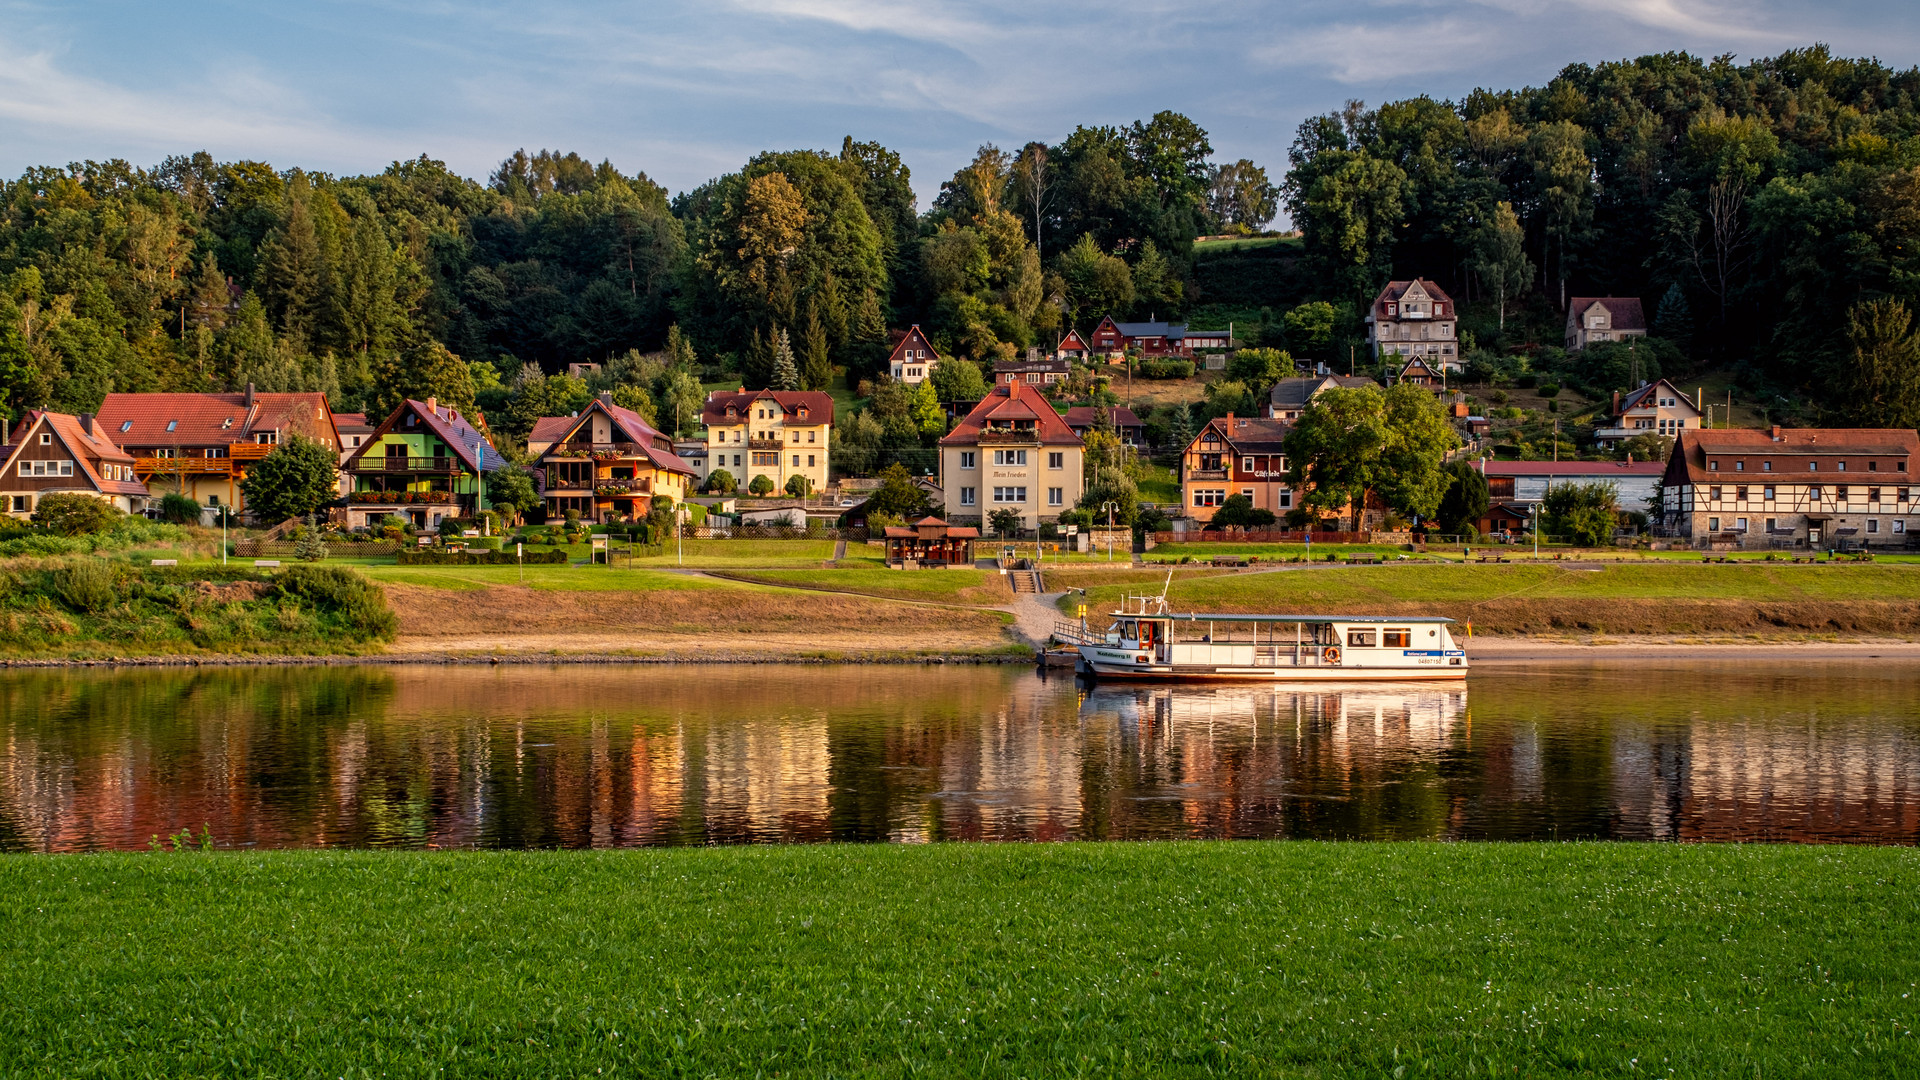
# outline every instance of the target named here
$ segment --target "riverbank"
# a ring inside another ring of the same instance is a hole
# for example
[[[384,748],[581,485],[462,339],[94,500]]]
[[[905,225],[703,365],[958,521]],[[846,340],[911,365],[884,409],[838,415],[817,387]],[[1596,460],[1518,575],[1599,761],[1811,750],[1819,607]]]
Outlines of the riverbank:
[[[188,853],[0,857],[0,918],[13,929],[0,944],[0,1071],[10,1076],[475,1074],[520,1075],[1353,1075],[1582,1074],[1892,1076],[1911,1069],[1920,1014],[1920,854],[1909,848],[1589,844],[1585,845],[1223,843],[845,846],[506,853]]]

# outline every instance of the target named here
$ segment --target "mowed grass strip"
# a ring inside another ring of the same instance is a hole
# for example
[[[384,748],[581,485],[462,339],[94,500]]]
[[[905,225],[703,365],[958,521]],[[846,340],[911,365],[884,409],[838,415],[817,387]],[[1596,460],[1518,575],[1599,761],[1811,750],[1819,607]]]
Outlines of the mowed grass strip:
[[[1686,565],[1628,563],[1591,569],[1571,569],[1550,564],[1468,565],[1427,564],[1381,567],[1307,566],[1269,572],[1176,572],[1168,595],[1181,606],[1234,605],[1220,610],[1298,610],[1301,603],[1349,605],[1370,602],[1477,602],[1522,595],[1533,598],[1735,600],[1765,602],[1812,600],[1920,601],[1920,568],[1869,564],[1799,565],[1790,564]],[[1071,577],[1071,572],[1050,577],[1049,587],[1085,587],[1100,601],[1116,600],[1129,589],[1092,574]],[[1130,574],[1135,583],[1165,581],[1165,571]]]
[[[902,571],[881,568],[861,567],[845,569],[746,571],[721,571],[727,579],[774,585],[852,593],[888,598],[967,605],[993,605],[1010,603],[1014,597],[1003,574],[966,567],[931,570]]]
[[[851,846],[560,853],[203,853],[0,857],[0,1073],[16,1077],[340,1075],[1030,1076],[1911,1075],[1920,1055],[1920,853],[1914,849],[1550,844],[1089,843],[1066,845]]]

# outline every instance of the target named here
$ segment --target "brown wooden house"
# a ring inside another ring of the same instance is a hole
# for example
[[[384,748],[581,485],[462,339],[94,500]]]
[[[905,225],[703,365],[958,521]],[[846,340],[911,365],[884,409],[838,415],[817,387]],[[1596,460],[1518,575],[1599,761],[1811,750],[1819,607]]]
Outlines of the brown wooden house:
[[[150,493],[135,471],[135,458],[107,439],[93,416],[34,411],[28,412],[17,427],[4,458],[4,475],[0,477],[0,498],[8,515],[22,518],[30,516],[43,496],[59,493],[77,493],[99,498],[125,513],[145,510]]]
[[[974,560],[973,543],[980,535],[978,528],[953,526],[939,517],[928,516],[908,526],[890,526],[885,529],[886,559],[888,567],[928,567],[971,566]]]

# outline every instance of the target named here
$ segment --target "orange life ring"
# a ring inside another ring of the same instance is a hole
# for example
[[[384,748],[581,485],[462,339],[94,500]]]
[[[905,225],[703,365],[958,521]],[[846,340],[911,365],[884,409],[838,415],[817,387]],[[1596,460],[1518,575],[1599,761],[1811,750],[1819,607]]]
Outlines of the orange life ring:
[[[1340,659],[1340,651],[1337,646],[1329,645],[1323,650],[1323,657],[1327,663],[1338,663]]]

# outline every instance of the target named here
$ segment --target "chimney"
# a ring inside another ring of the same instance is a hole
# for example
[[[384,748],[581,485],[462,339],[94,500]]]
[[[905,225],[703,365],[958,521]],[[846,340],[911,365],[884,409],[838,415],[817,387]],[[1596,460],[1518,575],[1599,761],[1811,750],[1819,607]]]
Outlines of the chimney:
[[[426,408],[430,415],[437,419],[439,415],[437,409],[437,397],[433,395],[429,395],[425,402]]]
[[[1771,429],[1771,440],[1775,442],[1782,442],[1781,429],[1780,425],[1773,425]]]
[[[255,402],[255,384],[251,381],[246,385],[245,394],[245,406],[252,407]]]
[[[603,405],[610,407],[613,405],[613,397],[610,390],[604,390],[599,392],[598,399]]]
[[[95,435],[94,416],[89,413],[84,413],[77,416],[83,431],[87,436],[91,437]]]
[[[1616,415],[1620,413],[1620,394],[1618,390],[1614,390],[1612,397],[1613,404],[1612,407],[1612,413]]]

